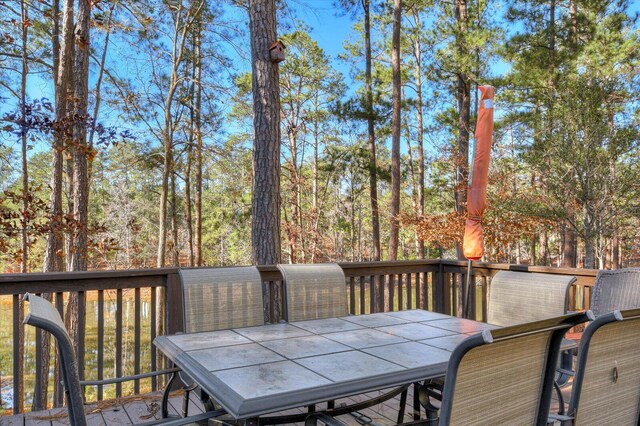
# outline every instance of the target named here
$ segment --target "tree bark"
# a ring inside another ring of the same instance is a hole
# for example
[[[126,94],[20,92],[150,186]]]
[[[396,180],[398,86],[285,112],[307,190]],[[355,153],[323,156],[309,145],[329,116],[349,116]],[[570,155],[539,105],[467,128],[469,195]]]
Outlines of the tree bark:
[[[365,46],[365,82],[367,126],[368,137],[370,194],[372,227],[373,260],[377,261],[381,260],[380,230],[379,223],[378,193],[377,184],[377,169],[376,152],[375,129],[375,120],[373,106],[372,67],[370,7],[370,0],[362,0],[364,12]]]
[[[455,191],[456,211],[461,215],[465,214],[466,198],[466,191],[468,176],[468,161],[470,125],[470,106],[471,102],[470,91],[470,78],[464,65],[458,64],[457,87],[458,121],[458,133],[456,167],[456,187]],[[467,0],[455,0],[456,36],[456,45],[457,53],[460,58],[464,58],[468,55],[466,41],[466,35],[468,24]],[[464,258],[461,245],[456,242],[457,255],[460,260]]]
[[[390,234],[388,260],[397,260],[398,252],[399,228],[400,200],[400,182],[401,178],[400,167],[400,147],[401,125],[401,97],[400,41],[402,6],[402,0],[394,0],[393,17],[392,56],[393,102],[392,125],[392,148],[391,203]]]
[[[87,121],[88,89],[90,49],[90,7],[89,0],[79,0],[75,36],[76,47],[74,57],[74,106],[73,110],[74,118],[73,145],[73,191],[72,195],[74,203],[73,209],[74,225],[71,242],[71,271],[82,271],[87,269],[87,241],[89,191],[87,162],[90,155],[90,149],[87,144]]]
[[[572,268],[576,268],[576,250],[577,240],[575,231],[573,227],[573,223],[575,220],[575,216],[573,213],[569,213],[569,217],[565,220],[563,225],[562,248],[562,267]]]
[[[279,73],[278,65],[270,59],[270,47],[277,39],[276,9],[275,0],[249,0],[249,10],[252,70],[253,109],[254,113],[254,136],[253,169],[254,173],[252,199],[252,255],[254,264],[279,264],[281,251],[280,230],[280,125]]]
[[[417,36],[414,45],[414,51],[416,63],[415,71],[416,85],[416,119],[417,133],[418,155],[418,212],[423,218],[425,214],[425,186],[424,188],[425,176],[424,143],[423,126],[422,74],[421,67],[421,45],[420,41],[421,29],[419,14],[415,14]],[[425,246],[424,241],[421,237],[417,236],[418,241],[417,252],[417,257],[423,260]]]
[[[195,206],[195,262],[196,266],[202,266],[203,262],[202,247],[202,181],[203,163],[202,152],[203,148],[202,139],[202,122],[201,118],[202,96],[202,83],[201,85],[202,71],[201,34],[202,28],[200,19],[196,32],[196,44],[195,48],[196,62],[196,77],[195,88],[196,92],[195,101],[195,129],[196,145]]]
[[[27,149],[28,151],[27,134],[28,130],[26,126],[26,93],[27,87],[28,65],[27,51],[29,20],[28,13],[28,6],[25,0],[21,0],[21,39],[22,43],[21,78],[20,106],[22,115],[21,138],[22,181],[22,190],[21,237],[21,272],[25,274],[28,270],[29,248],[28,242],[29,208],[29,179]]]

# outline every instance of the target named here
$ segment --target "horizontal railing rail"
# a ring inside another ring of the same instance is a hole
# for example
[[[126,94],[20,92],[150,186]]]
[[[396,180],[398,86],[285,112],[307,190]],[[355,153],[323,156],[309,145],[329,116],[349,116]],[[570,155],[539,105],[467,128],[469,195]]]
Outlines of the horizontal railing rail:
[[[87,391],[87,400],[98,400],[160,389],[163,383],[159,377],[139,378],[145,374],[167,368],[166,361],[155,349],[151,341],[159,334],[179,332],[183,329],[182,295],[177,267],[160,269],[16,274],[0,274],[0,302],[3,308],[0,317],[0,336],[5,344],[4,353],[0,353],[0,386],[4,399],[13,401],[11,407],[0,407],[0,413],[20,413],[33,397],[33,389],[43,385],[35,371],[40,371],[46,363],[42,353],[43,335],[23,326],[22,296],[25,292],[48,295],[64,317],[67,312],[66,305],[71,295],[77,295],[78,307],[72,319],[78,332],[78,354],[82,380],[97,380],[137,376],[126,389],[120,380],[109,386],[96,386]],[[424,260],[385,262],[339,263],[345,272],[349,312],[353,315],[419,308],[461,316],[464,284],[468,271],[466,262],[435,259]],[[597,270],[570,269],[472,262],[471,318],[485,321],[490,278],[502,269],[554,274],[575,275],[578,279],[571,292],[570,309],[587,309]],[[282,277],[275,265],[258,266],[262,278],[265,307],[265,322],[283,321]],[[48,406],[61,406],[63,395],[56,373],[50,378]],[[55,356],[51,356],[51,366],[55,364]]]

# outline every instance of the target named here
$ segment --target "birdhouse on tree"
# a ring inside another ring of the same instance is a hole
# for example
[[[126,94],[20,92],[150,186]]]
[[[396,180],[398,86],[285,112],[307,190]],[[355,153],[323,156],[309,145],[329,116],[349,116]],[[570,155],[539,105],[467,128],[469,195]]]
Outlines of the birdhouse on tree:
[[[270,56],[271,62],[276,63],[281,62],[285,60],[285,53],[284,51],[286,47],[280,40],[276,40],[271,46],[269,50],[270,50]]]

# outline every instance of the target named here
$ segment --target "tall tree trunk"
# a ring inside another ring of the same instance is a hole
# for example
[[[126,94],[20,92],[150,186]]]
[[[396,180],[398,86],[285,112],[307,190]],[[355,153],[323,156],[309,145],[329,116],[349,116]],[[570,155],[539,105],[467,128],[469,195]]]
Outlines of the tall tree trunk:
[[[26,113],[27,109],[26,100],[26,96],[28,69],[27,45],[28,43],[28,31],[29,25],[28,6],[25,0],[21,0],[20,4],[21,8],[21,39],[22,43],[21,78],[20,104],[23,123],[21,129],[21,148],[22,170],[22,202],[21,225],[21,272],[25,274],[28,270],[29,248],[28,242],[29,208],[29,184],[28,161],[27,153],[28,147],[28,139],[26,123]]]
[[[314,101],[314,106],[315,112],[313,120],[313,160],[312,171],[313,175],[312,190],[312,221],[311,238],[310,263],[315,263],[319,234],[319,221],[320,217],[319,204],[319,197],[318,193],[319,189],[319,169],[318,165],[319,157],[319,151],[320,137],[318,112],[319,106],[318,94],[316,91]]]
[[[373,106],[372,67],[371,34],[370,11],[370,0],[362,0],[362,4],[364,11],[365,47],[365,80],[366,102],[367,128],[368,135],[369,167],[370,198],[371,206],[372,228],[373,260],[377,261],[381,260],[380,228],[379,223],[378,193],[377,184],[377,169],[376,152],[375,129],[375,120]]]
[[[72,109],[73,117],[73,137],[72,150],[73,182],[72,186],[73,216],[74,223],[72,229],[70,244],[70,271],[82,271],[87,270],[88,218],[89,185],[87,164],[90,153],[87,143],[87,134],[88,76],[90,52],[90,16],[91,8],[89,0],[79,0],[75,28],[75,43],[73,73],[74,74],[73,89],[74,104]],[[79,318],[79,302],[78,293],[71,292],[69,296],[65,316],[66,325],[75,347],[79,346],[79,330],[85,319]],[[77,353],[80,380],[84,378],[84,363],[83,354]]]
[[[64,164],[63,152],[72,146],[72,128],[67,118],[70,108],[68,100],[73,96],[73,59],[75,47],[73,30],[74,26],[74,0],[64,0],[63,6],[62,35],[59,24],[60,6],[59,0],[55,0],[53,4],[54,22],[54,30],[52,36],[52,42],[55,88],[55,125],[53,136],[51,190],[50,200],[49,225],[43,267],[43,272],[64,271],[66,263],[63,214],[63,184]],[[54,406],[60,406],[63,401],[63,395],[60,386],[56,385],[54,389]],[[54,383],[59,383],[59,361],[56,357],[56,368],[54,368]],[[48,359],[49,352],[43,340],[42,352],[47,350],[47,355],[44,359]]]
[[[176,173],[172,171],[170,178],[170,187],[171,195],[170,210],[171,232],[171,241],[170,245],[171,257],[173,266],[178,267],[180,266],[179,254],[178,235],[177,206],[176,179]]]
[[[29,180],[27,156],[27,139],[26,114],[27,109],[26,102],[26,98],[28,67],[28,58],[27,53],[29,20],[28,9],[28,5],[25,0],[21,0],[20,4],[21,10],[21,37],[22,45],[20,105],[23,124],[21,124],[21,148],[22,170],[22,211],[20,216],[21,228],[21,272],[24,273],[28,272],[28,264],[29,248],[28,243],[29,201]],[[13,379],[19,381],[18,387],[20,394],[20,398],[14,398],[14,401],[18,401],[18,406],[14,408],[14,412],[22,412],[22,396],[24,393],[24,356],[23,352],[24,344],[24,327],[20,327],[18,334],[18,347],[20,352],[17,356],[18,370],[18,376]],[[18,313],[18,320],[21,325],[24,318],[24,304],[19,300]],[[38,370],[41,370],[41,366],[37,365]],[[38,399],[42,399],[40,394]]]
[[[456,166],[456,186],[455,191],[456,211],[461,215],[465,214],[466,196],[466,191],[468,176],[468,162],[470,123],[470,106],[471,102],[470,91],[470,78],[465,64],[458,64],[457,87],[458,121],[458,136]],[[467,58],[468,52],[466,37],[468,23],[467,0],[455,0],[456,36],[456,47],[458,56],[462,58]],[[457,255],[460,260],[464,258],[461,245],[456,242]]]
[[[185,224],[187,231],[188,255],[188,266],[192,267],[195,266],[195,258],[193,233],[192,212],[191,187],[191,174],[195,141],[195,99],[197,64],[197,54],[192,62],[190,91],[189,102],[189,137],[187,149],[187,161],[185,173]],[[193,45],[194,51],[197,39],[194,33]]]
[[[202,29],[202,25],[199,20],[196,32],[196,43],[195,47],[196,63],[196,80],[195,87],[196,91],[195,100],[195,126],[196,148],[195,205],[195,262],[196,266],[202,266],[203,262],[202,247],[202,183],[203,161],[202,153],[203,149],[202,138],[202,122],[201,118],[202,96],[202,86],[201,82],[202,74],[201,33]]]
[[[166,260],[167,216],[167,208],[169,189],[169,181],[173,172],[174,155],[173,146],[174,123],[172,113],[173,101],[177,90],[181,82],[179,75],[179,69],[184,57],[184,51],[187,35],[192,27],[195,19],[200,13],[205,1],[194,1],[189,9],[185,11],[182,1],[179,1],[172,12],[173,22],[173,32],[171,60],[172,66],[167,93],[164,102],[164,111],[162,137],[162,141],[164,154],[161,193],[159,207],[159,221],[157,255],[156,261],[157,267],[164,267]]]
[[[90,149],[87,144],[87,121],[88,89],[90,49],[90,7],[89,0],[79,0],[75,37],[76,48],[74,58],[74,110],[73,155],[73,194],[74,206],[73,215],[75,223],[72,236],[71,271],[81,271],[87,269],[87,240],[89,188],[87,162],[90,155]]]
[[[390,234],[388,260],[397,260],[398,252],[399,228],[400,200],[400,182],[401,178],[400,167],[400,148],[401,126],[401,74],[400,63],[401,61],[400,42],[402,7],[402,0],[394,0],[393,17],[392,56],[393,102],[392,127],[392,148],[391,203]]]
[[[278,65],[270,59],[270,47],[277,39],[276,7],[275,0],[249,0],[249,6],[254,120],[254,138],[253,167],[254,173],[252,199],[252,256],[254,264],[274,264],[279,262],[281,250],[280,231],[280,123],[279,73]]]
[[[415,12],[415,17],[417,36],[414,45],[414,52],[416,63],[415,69],[416,89],[416,121],[417,133],[418,155],[418,212],[423,218],[425,214],[425,186],[424,188],[425,176],[424,143],[423,126],[422,74],[421,67],[421,45],[420,40],[421,30],[421,26],[419,14]],[[425,246],[424,241],[421,237],[417,236],[418,241],[417,256],[420,259],[424,258],[424,252]]]

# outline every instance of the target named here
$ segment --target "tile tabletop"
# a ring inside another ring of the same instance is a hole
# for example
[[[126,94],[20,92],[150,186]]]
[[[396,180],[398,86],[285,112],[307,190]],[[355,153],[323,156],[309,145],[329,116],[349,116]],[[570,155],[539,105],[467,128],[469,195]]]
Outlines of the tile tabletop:
[[[243,419],[345,396],[417,381],[443,375],[451,352],[460,341],[474,333],[494,326],[422,310],[403,311],[277,324],[218,331],[160,336],[153,343],[170,359],[224,407],[234,418]]]

